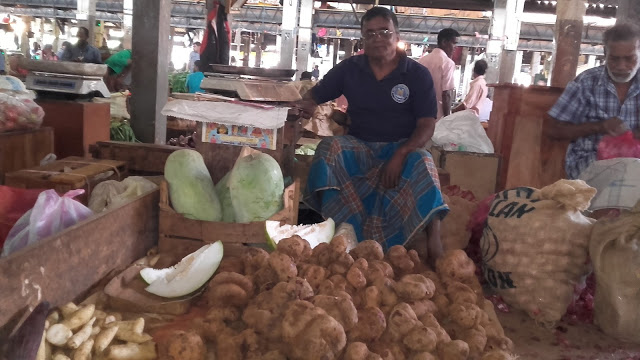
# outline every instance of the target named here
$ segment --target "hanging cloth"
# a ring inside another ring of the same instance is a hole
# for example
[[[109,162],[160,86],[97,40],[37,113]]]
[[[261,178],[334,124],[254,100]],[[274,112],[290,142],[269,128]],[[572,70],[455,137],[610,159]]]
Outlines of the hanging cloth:
[[[215,1],[214,8],[208,13],[207,20],[207,27],[204,35],[200,52],[200,59],[202,68],[201,71],[205,72],[212,71],[210,64],[216,64],[229,65],[229,55],[231,39],[231,31],[224,5]]]

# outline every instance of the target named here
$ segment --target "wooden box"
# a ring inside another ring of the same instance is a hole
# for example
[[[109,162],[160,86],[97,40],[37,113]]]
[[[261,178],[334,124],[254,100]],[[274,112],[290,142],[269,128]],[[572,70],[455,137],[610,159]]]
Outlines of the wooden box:
[[[43,158],[49,154],[54,152],[54,133],[52,128],[48,127],[44,127],[34,130],[30,130],[0,133],[0,184],[4,184],[4,174],[18,170],[38,166]]]
[[[159,239],[159,251],[172,253],[182,257],[202,247],[204,243],[211,243],[219,240],[223,241],[225,254],[241,254],[244,244],[266,244],[265,221],[246,223],[237,223],[215,222],[196,220],[186,218],[171,208],[167,182],[162,182],[160,186]],[[284,208],[269,219],[292,225],[297,224],[300,189],[299,181],[296,181],[284,190]]]
[[[139,143],[109,141],[101,142],[96,143],[91,150],[94,158],[101,159],[124,161],[128,163],[128,169],[131,174],[154,175],[163,174],[166,161],[168,157],[173,152],[184,148],[174,146]]]
[[[496,154],[502,155],[502,162],[497,191],[523,186],[541,188],[565,177],[564,162],[569,141],[559,141],[552,139],[545,134],[545,123],[548,110],[552,107],[563,92],[562,88],[535,86],[524,87],[512,84],[495,85],[494,104],[489,123],[488,135],[494,146]]]
[[[17,321],[29,307],[34,307],[39,301],[49,301],[53,307],[72,301],[77,300],[105,278],[109,278],[128,267],[132,262],[144,256],[150,248],[156,244],[158,237],[158,211],[159,191],[156,189],[114,209],[98,214],[59,233],[18,251],[0,260],[0,344]]]
[[[496,192],[496,186],[498,174],[500,166],[500,156],[493,154],[489,154],[455,151],[446,151],[439,147],[431,147],[431,152],[437,167],[447,171],[449,178],[449,185],[457,185],[466,190],[472,191],[476,198],[480,200]]]
[[[78,199],[86,205],[92,189],[99,183],[106,180],[114,180],[121,181],[128,175],[127,164],[122,161],[87,159],[79,157],[69,157],[43,166],[18,171],[6,174],[6,185],[18,188],[35,189],[53,189],[62,194],[68,191],[76,189],[84,189],[87,191]]]
[[[66,101],[53,101],[41,100],[36,102],[43,108],[45,115],[43,122],[43,126],[49,126],[55,129],[55,145],[56,155],[60,158],[71,156],[88,156],[89,152],[89,146],[99,141],[110,141],[110,105],[107,103],[101,103]]]

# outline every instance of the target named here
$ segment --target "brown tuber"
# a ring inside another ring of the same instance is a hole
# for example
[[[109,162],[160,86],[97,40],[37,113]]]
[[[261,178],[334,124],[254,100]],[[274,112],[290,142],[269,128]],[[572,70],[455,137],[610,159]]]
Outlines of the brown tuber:
[[[161,344],[158,349],[159,353],[159,360],[204,360],[206,353],[206,347],[201,337],[195,331],[174,331],[168,338],[166,344]]]
[[[225,305],[230,306],[243,306],[247,304],[253,293],[253,285],[251,280],[247,277],[237,273],[231,272],[220,272],[209,283],[209,288],[205,295],[207,300],[210,305],[217,306]]]
[[[353,342],[348,345],[344,356],[342,360],[383,360],[378,354],[372,352],[368,349],[366,344],[361,342]]]

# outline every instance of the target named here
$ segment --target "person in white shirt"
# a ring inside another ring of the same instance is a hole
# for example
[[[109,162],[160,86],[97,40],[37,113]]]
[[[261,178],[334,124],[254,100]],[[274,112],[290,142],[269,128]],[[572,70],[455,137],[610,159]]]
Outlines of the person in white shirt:
[[[437,37],[438,47],[429,54],[424,56],[417,61],[426,67],[432,76],[438,104],[437,120],[451,113],[451,106],[455,87],[454,78],[455,64],[451,57],[458,41],[460,34],[454,29],[448,28],[440,31]]]
[[[474,65],[472,80],[469,87],[469,90],[465,98],[456,108],[452,110],[453,113],[469,109],[469,110],[473,111],[476,116],[479,116],[484,99],[486,99],[488,94],[488,87],[484,75],[488,67],[488,63],[484,60],[477,60]]]
[[[201,43],[196,41],[193,45],[193,50],[190,54],[189,58],[188,69],[189,72],[194,72],[194,67],[195,61],[200,60],[200,51]]]

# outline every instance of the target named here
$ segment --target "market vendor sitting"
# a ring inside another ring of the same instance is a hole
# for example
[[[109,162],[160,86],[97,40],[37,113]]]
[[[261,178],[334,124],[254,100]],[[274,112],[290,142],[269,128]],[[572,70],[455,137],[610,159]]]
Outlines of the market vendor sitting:
[[[640,64],[640,30],[636,25],[623,23],[608,29],[604,34],[604,41],[606,60],[605,65],[586,70],[568,85],[559,99],[548,113],[549,117],[546,130],[547,135],[553,138],[564,140],[571,140],[565,159],[565,167],[568,177],[572,179],[581,178],[592,186],[598,188],[599,192],[603,190],[585,178],[587,170],[592,173],[601,171],[593,168],[603,164],[597,160],[598,145],[605,135],[618,136],[631,129],[636,139],[640,139],[640,78],[637,74]],[[610,178],[603,183],[610,184],[626,180]],[[640,195],[640,184],[624,184],[635,187]]]
[[[329,137],[322,140],[318,146],[310,169],[304,202],[327,218],[331,217],[338,223],[346,222],[353,225],[359,241],[370,239],[378,241],[387,249],[395,245],[414,245],[418,249],[425,249],[431,265],[442,252],[440,237],[440,221],[448,211],[439,188],[438,174],[431,155],[423,148],[434,132],[437,103],[432,79],[428,70],[398,50],[399,33],[396,15],[386,8],[374,7],[364,14],[361,21],[361,29],[365,44],[365,53],[348,58],[337,65],[310,91],[301,104],[307,114],[312,112],[314,106],[335,99],[344,94],[349,103],[348,111],[351,121],[349,135]]]

